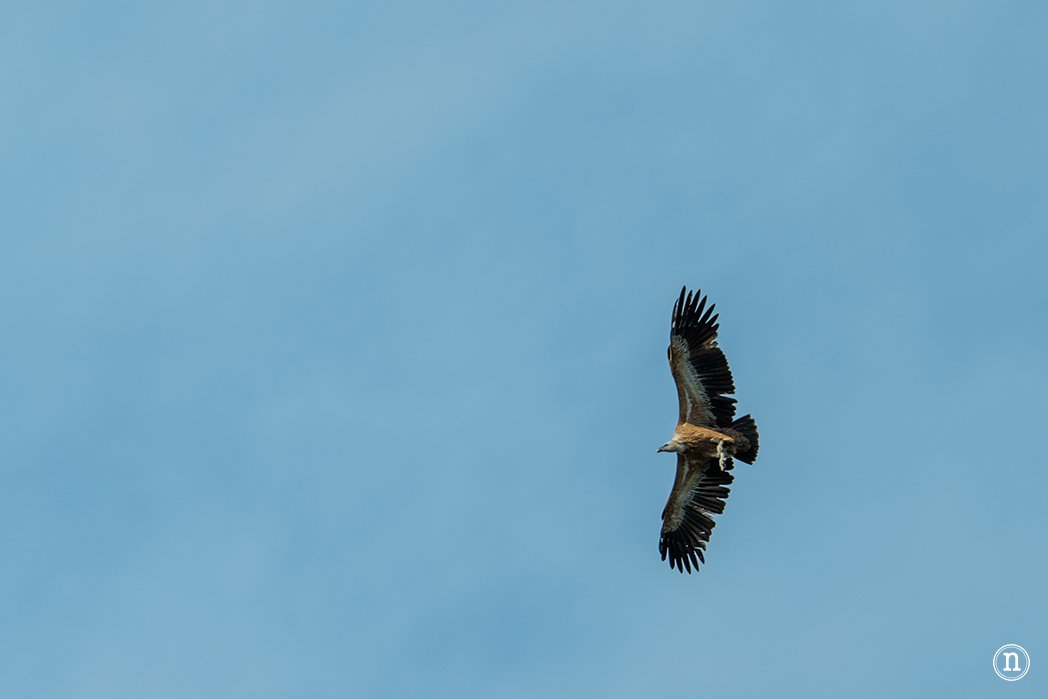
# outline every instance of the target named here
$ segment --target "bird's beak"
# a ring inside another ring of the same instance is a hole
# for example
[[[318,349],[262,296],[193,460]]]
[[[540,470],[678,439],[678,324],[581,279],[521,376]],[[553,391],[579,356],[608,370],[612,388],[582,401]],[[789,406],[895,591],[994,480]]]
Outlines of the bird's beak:
[[[657,453],[664,452],[665,452],[668,450],[664,447],[667,445],[662,445],[664,446],[660,446],[657,450]]]

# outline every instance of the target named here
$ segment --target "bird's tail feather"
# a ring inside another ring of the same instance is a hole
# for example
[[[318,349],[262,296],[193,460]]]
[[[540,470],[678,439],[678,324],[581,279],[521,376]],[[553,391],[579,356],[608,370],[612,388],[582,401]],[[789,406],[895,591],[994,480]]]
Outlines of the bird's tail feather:
[[[746,439],[749,444],[745,450],[735,452],[734,457],[744,462],[752,464],[757,456],[758,448],[758,433],[756,424],[751,415],[748,414],[732,422],[731,428],[742,435]]]

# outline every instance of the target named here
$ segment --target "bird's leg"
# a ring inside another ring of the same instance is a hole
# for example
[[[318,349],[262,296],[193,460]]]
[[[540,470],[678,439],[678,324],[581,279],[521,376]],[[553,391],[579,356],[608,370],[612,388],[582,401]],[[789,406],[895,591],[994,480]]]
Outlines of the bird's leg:
[[[717,440],[717,453],[720,470],[723,471],[726,469],[726,464],[728,457],[728,455],[724,447],[725,443],[724,440]]]

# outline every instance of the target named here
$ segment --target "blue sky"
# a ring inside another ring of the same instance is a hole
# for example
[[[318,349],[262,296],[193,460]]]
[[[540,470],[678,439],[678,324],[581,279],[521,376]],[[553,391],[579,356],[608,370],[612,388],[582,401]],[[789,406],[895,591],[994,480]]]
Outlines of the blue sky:
[[[96,3],[10,7],[0,28],[0,174],[2,189],[0,428],[0,677],[6,697],[240,697],[831,696],[1044,696],[1048,647],[1044,419],[1048,192],[1047,8],[1040,3],[540,3]],[[676,421],[676,397],[665,359],[670,308],[682,283],[708,290],[722,314],[722,342],[735,374],[741,411],[755,414],[763,437],[758,464],[740,469],[701,574],[681,577],[658,559],[659,515],[673,478],[673,458],[656,453]],[[995,648],[1019,642],[1033,657],[1029,676],[1004,684],[990,669]]]

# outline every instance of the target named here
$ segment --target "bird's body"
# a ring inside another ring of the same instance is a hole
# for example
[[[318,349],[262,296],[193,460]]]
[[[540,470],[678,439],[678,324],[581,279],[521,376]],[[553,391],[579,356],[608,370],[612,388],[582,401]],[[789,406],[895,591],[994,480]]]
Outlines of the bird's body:
[[[660,540],[660,552],[664,560],[669,557],[670,565],[683,572],[698,568],[715,523],[710,515],[722,513],[732,480],[733,457],[752,464],[758,451],[758,436],[755,421],[748,415],[734,420],[736,400],[728,395],[736,391],[726,358],[716,343],[718,326],[713,304],[706,308],[706,298],[683,289],[674,307],[668,356],[671,370],[678,392],[680,415],[671,440],[657,450],[678,454],[677,470],[673,488],[663,513],[663,525]]]
[[[677,453],[687,453],[690,457],[699,458],[717,456],[721,453],[727,453],[729,457],[737,450],[743,451],[749,448],[750,442],[743,433],[731,428],[716,429],[694,425],[686,422],[678,424],[674,432],[671,442],[682,446]]]

